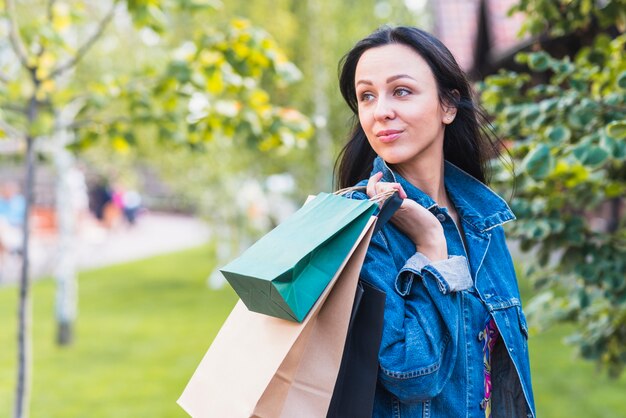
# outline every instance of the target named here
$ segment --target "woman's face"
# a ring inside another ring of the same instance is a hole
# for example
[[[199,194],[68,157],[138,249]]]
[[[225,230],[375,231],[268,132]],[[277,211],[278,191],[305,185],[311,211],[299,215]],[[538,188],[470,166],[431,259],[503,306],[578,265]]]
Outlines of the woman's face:
[[[455,108],[444,109],[440,103],[436,81],[429,66],[419,54],[409,47],[401,44],[390,44],[365,51],[358,62],[355,73],[355,85],[357,97],[359,121],[373,150],[388,163],[395,165],[398,169],[421,165],[427,160],[433,163],[442,163],[443,159],[444,126],[452,121],[456,112]]]

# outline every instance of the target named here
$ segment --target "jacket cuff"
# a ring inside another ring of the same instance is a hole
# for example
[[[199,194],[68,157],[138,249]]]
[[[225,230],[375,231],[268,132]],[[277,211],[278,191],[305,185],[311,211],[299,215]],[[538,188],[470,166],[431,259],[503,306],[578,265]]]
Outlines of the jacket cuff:
[[[451,256],[447,259],[432,262],[424,255],[418,252],[406,261],[404,266],[399,272],[396,278],[395,288],[400,295],[405,296],[409,294],[415,274],[422,279],[427,275],[435,279],[442,294],[446,294],[463,290],[470,288],[473,284],[467,261],[464,256]]]

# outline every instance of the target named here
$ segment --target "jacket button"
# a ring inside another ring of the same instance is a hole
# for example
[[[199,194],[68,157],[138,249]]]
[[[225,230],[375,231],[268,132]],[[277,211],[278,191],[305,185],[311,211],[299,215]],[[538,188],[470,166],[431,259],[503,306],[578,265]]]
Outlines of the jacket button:
[[[446,220],[446,216],[444,214],[440,213],[436,215],[437,219],[441,222],[444,222]]]

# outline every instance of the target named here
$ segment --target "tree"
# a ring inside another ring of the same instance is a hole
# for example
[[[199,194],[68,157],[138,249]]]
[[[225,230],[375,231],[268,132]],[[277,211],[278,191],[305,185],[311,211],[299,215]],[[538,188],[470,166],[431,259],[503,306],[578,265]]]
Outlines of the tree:
[[[429,16],[424,1],[421,8],[413,2],[398,0],[348,0],[340,1],[324,0],[310,1],[288,0],[258,0],[253,2],[232,0],[225,4],[225,9],[236,14],[244,14],[252,21],[268,29],[276,39],[281,39],[281,45],[303,74],[302,81],[289,89],[288,102],[310,116],[316,128],[307,151],[307,155],[292,157],[298,159],[297,169],[292,169],[304,196],[312,191],[329,190],[332,186],[332,166],[338,151],[345,143],[351,113],[341,97],[338,86],[337,69],[339,60],[356,42],[379,26],[385,24],[427,24]],[[406,6],[412,2],[412,10]]]
[[[203,145],[201,152],[189,152],[183,149],[154,150],[137,138],[138,146],[124,156],[124,161],[133,160],[136,167],[150,166],[176,194],[179,201],[191,206],[210,223],[212,247],[216,254],[218,267],[224,264],[282,218],[264,201],[271,194],[267,186],[277,173],[292,177],[295,188],[287,195],[299,206],[307,195],[332,188],[333,158],[344,142],[350,113],[339,93],[336,70],[338,61],[354,42],[378,26],[393,19],[398,23],[412,23],[418,18],[408,11],[403,0],[381,1],[354,1],[336,2],[325,0],[306,2],[290,0],[260,0],[253,2],[233,0],[226,3],[220,12],[222,16],[245,15],[250,21],[267,29],[275,39],[280,39],[284,51],[303,73],[301,81],[286,89],[278,85],[268,86],[267,90],[279,103],[300,109],[310,116],[316,128],[306,147],[279,148],[259,159],[253,148],[242,148],[222,142]],[[251,193],[246,204],[238,191],[243,187],[250,188],[253,181],[256,189],[265,189],[264,194],[253,202]],[[204,22],[183,21],[179,30],[175,24],[169,27],[185,39],[184,31]],[[88,150],[90,161],[98,162],[91,156],[107,152],[98,147]],[[221,274],[216,270],[213,283],[219,284]],[[191,167],[182,172],[179,166]]]
[[[120,150],[132,146],[138,136],[150,137],[155,145],[162,141],[197,148],[210,141],[235,142],[262,150],[288,148],[302,143],[312,131],[307,119],[295,110],[275,106],[264,86],[285,85],[299,78],[298,71],[267,33],[241,19],[219,27],[205,25],[180,45],[171,45],[164,41],[160,51],[164,60],[140,63],[136,72],[116,73],[116,63],[111,60],[108,77],[97,78],[107,71],[83,71],[90,66],[86,55],[110,33],[111,24],[123,25],[129,17],[136,31],[145,30],[161,38],[167,38],[166,26],[174,20],[206,19],[217,2],[198,0],[116,0],[96,3],[76,1],[40,0],[21,1],[18,8],[11,0],[3,0],[0,19],[8,32],[10,42],[0,43],[0,54],[5,58],[0,64],[0,128],[3,134],[26,141],[26,172],[25,191],[27,207],[24,223],[23,264],[19,286],[18,339],[18,373],[16,389],[15,417],[28,416],[28,394],[30,383],[30,346],[29,213],[33,200],[33,180],[37,157],[36,148],[47,141],[55,148],[61,182],[67,163],[66,147],[81,149],[97,139],[106,138]],[[75,293],[75,273],[70,265],[59,279],[59,289]],[[68,333],[75,310],[71,307],[57,310],[65,316],[59,318],[59,333]],[[66,294],[58,299],[74,305],[77,301]],[[60,216],[60,221],[63,226],[68,217]]]
[[[529,73],[502,72],[487,78],[481,88],[483,104],[494,117],[494,124],[499,135],[512,140],[511,154],[515,162],[515,175],[499,167],[495,183],[505,193],[515,190],[512,207],[519,220],[510,226],[510,234],[519,240],[523,251],[535,250],[537,264],[525,265],[526,274],[533,279],[538,291],[527,309],[536,323],[543,327],[556,322],[572,322],[576,328],[569,340],[584,358],[591,359],[607,369],[610,376],[619,376],[626,361],[626,223],[624,219],[624,196],[626,188],[626,62],[624,58],[626,18],[626,1],[616,0],[603,2],[579,1],[523,0],[511,12],[524,11],[527,16],[524,30],[536,36],[532,51],[517,54],[516,61],[528,67]],[[542,49],[550,39],[577,39],[580,45],[575,55],[555,57]]]

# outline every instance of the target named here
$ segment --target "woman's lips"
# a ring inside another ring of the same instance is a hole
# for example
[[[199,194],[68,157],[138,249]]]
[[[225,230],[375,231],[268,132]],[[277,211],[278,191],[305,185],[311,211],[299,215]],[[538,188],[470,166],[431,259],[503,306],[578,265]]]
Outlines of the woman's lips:
[[[376,133],[376,135],[379,141],[383,143],[389,143],[394,141],[399,137],[402,132],[401,130],[384,130]]]

